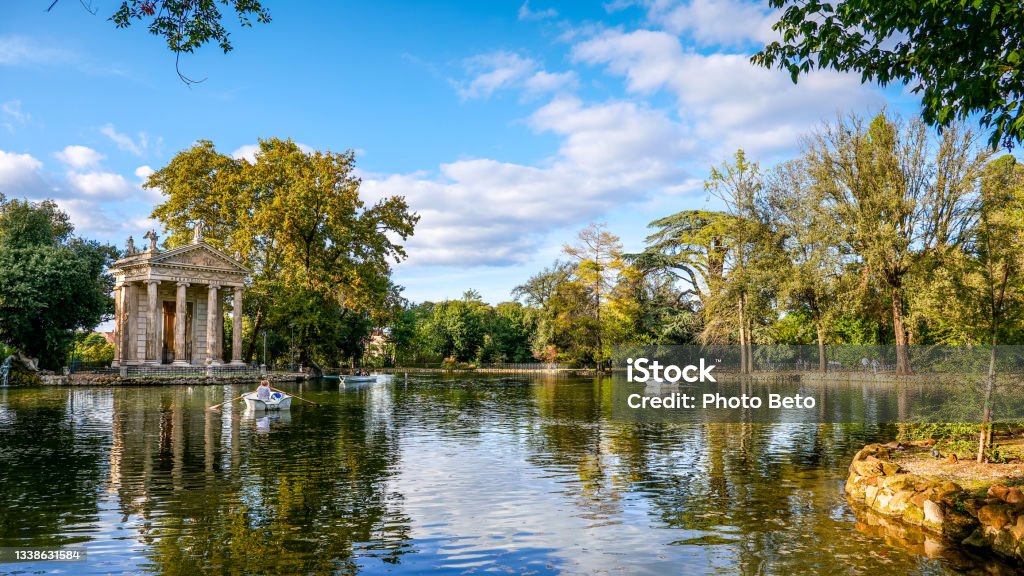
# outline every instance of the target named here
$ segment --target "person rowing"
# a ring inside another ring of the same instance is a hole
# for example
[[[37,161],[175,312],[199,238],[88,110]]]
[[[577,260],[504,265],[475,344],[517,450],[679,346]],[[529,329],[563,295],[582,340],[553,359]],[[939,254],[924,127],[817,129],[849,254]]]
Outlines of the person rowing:
[[[271,397],[271,393],[270,384],[268,380],[264,379],[265,380],[261,380],[258,388],[256,392],[256,398],[264,402],[268,402]]]

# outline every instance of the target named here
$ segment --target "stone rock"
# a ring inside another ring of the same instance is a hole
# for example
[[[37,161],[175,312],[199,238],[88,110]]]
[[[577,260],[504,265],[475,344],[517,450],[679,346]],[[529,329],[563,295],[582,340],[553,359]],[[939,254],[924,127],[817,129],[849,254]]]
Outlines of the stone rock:
[[[1016,524],[1010,527],[1009,530],[1018,543],[1024,541],[1024,515],[1017,517]]]
[[[1000,500],[1005,500],[1005,498],[1009,489],[1007,486],[999,484],[995,484],[990,486],[987,492],[987,495],[996,498]]]
[[[1004,504],[989,504],[979,509],[977,514],[979,522],[985,526],[989,526],[997,530],[1001,529],[1005,525],[1010,521],[1010,516],[1008,507]]]
[[[902,470],[898,464],[888,461],[883,461],[879,464],[882,470],[882,474],[886,476],[894,475],[898,474]]]
[[[857,460],[852,463],[853,472],[861,476],[870,477],[883,475],[882,468],[878,460],[868,456],[869,459],[861,460]]]
[[[944,496],[948,494],[961,492],[962,487],[956,483],[952,481],[947,481],[940,485],[937,489],[940,496]]]
[[[1010,487],[1003,498],[1003,500],[1009,504],[1017,505],[1018,504],[1024,503],[1024,494],[1019,488],[1015,487]]]
[[[914,525],[920,525],[925,521],[924,512],[919,508],[911,506],[905,508],[901,517],[907,522]]]
[[[915,494],[910,500],[912,504],[920,508],[924,508],[924,504],[929,498],[929,491],[923,491]]]
[[[972,534],[963,540],[962,544],[975,547],[988,547],[988,542],[983,533],[983,530],[980,528],[973,531]]]
[[[865,490],[865,499],[866,503],[870,506],[874,505],[876,499],[880,489],[876,486],[868,486]]]
[[[922,507],[923,509],[925,522],[937,525],[941,525],[944,521],[944,515],[943,513],[942,506],[931,500],[925,500]]]

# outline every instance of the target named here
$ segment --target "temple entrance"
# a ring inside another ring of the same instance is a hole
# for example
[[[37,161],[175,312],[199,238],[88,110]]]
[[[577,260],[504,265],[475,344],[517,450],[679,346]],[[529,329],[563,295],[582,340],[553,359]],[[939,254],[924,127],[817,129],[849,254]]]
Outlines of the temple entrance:
[[[161,358],[161,363],[168,364],[174,361],[175,353],[174,340],[176,316],[176,302],[172,301],[163,301],[163,342]]]

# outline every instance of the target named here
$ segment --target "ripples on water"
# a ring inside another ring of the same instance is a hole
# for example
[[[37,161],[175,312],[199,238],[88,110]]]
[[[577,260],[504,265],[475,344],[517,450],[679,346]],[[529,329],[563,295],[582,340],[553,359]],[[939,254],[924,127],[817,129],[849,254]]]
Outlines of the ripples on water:
[[[90,559],[80,564],[0,564],[0,573],[24,574],[60,570],[70,574],[160,573],[164,574],[233,573],[273,574],[372,573],[713,574],[944,574],[970,565],[919,556],[857,531],[842,491],[850,456],[865,443],[894,436],[890,427],[843,424],[631,424],[612,420],[610,380],[422,377],[390,380],[353,390],[330,380],[284,387],[321,404],[313,408],[294,401],[292,413],[255,418],[236,407],[217,412],[204,409],[241,392],[233,386],[94,389],[0,389],[0,546],[85,546]]]

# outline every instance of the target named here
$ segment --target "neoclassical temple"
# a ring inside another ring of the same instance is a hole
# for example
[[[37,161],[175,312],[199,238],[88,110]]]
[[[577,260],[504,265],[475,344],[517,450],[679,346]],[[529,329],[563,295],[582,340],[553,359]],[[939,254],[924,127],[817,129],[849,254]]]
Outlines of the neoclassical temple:
[[[143,237],[149,240],[148,249],[137,251],[130,236],[125,257],[115,262],[110,271],[115,276],[115,355],[113,366],[148,364],[163,364],[205,366],[225,363],[223,342],[224,308],[227,292],[231,294],[233,329],[231,364],[241,365],[242,314],[240,314],[245,278],[251,271],[234,259],[209,245],[202,239],[202,225],[196,225],[191,244],[165,251],[157,250],[157,234],[152,230]]]

